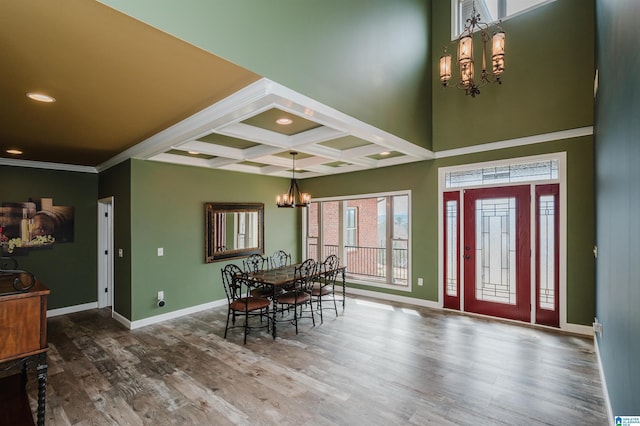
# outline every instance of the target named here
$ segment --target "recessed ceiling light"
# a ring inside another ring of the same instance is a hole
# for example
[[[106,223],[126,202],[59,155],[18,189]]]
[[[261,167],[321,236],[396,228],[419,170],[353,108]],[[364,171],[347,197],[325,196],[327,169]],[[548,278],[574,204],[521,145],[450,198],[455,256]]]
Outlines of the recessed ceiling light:
[[[19,155],[23,154],[23,152],[17,149],[8,149],[5,151],[9,154],[15,155]]]
[[[382,156],[386,156],[390,155],[390,152],[388,151],[384,151],[379,154]]]
[[[188,154],[193,155],[199,155],[200,153],[201,152],[193,151],[188,151]]]
[[[293,121],[293,120],[289,118],[284,117],[276,120],[276,123],[282,125],[288,125],[292,123]]]
[[[50,103],[54,102],[57,100],[51,96],[45,94],[34,92],[30,92],[26,94],[26,96],[33,100],[41,102]]]

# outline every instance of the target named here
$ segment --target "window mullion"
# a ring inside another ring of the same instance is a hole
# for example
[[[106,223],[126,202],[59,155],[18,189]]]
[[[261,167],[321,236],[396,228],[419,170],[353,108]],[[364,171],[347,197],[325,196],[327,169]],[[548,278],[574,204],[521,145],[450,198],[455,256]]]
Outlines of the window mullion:
[[[386,197],[386,233],[385,237],[386,243],[385,257],[386,269],[386,279],[389,284],[393,282],[393,213],[393,197]]]
[[[323,221],[324,211],[323,202],[318,202],[318,209],[317,218],[318,224],[317,241],[317,247],[316,252],[317,260],[320,261],[322,257],[322,254],[324,250],[324,242]]]
[[[339,203],[339,210],[338,214],[339,220],[339,228],[342,232],[339,232],[338,250],[339,254],[338,255],[343,265],[346,265],[346,259],[347,261],[345,245],[344,243],[345,241],[346,226],[345,215],[346,208],[345,210],[345,203],[348,201],[343,201]]]

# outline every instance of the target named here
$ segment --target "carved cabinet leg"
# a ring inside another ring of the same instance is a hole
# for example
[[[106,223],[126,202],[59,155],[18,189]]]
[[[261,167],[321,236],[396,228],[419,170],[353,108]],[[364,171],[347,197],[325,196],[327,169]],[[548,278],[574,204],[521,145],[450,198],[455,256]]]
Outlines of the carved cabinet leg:
[[[44,426],[45,422],[46,400],[46,391],[47,379],[48,365],[46,361],[46,353],[44,353],[39,356],[37,368],[38,389],[37,426]]]

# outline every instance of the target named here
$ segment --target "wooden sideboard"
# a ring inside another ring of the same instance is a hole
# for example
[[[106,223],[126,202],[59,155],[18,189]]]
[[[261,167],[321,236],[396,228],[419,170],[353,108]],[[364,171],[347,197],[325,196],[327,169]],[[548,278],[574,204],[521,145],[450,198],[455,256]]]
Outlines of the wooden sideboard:
[[[38,392],[37,425],[44,425],[46,398],[47,365],[46,361],[47,341],[46,325],[47,297],[51,291],[38,281],[27,291],[18,291],[13,288],[14,274],[0,275],[0,372],[2,376],[0,380],[0,424],[20,425],[25,424],[34,424],[26,393],[26,384],[29,367],[35,365],[38,383]],[[11,370],[18,370],[17,374],[11,374]]]

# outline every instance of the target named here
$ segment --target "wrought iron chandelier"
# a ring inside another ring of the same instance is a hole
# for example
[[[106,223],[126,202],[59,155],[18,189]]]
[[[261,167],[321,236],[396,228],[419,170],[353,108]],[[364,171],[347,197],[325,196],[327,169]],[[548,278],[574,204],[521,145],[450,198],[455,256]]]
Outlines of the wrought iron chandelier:
[[[474,97],[480,93],[480,88],[489,83],[494,83],[502,84],[501,77],[504,71],[505,43],[505,34],[500,26],[496,24],[496,29],[490,37],[489,32],[491,26],[481,21],[480,14],[476,12],[475,2],[473,2],[471,17],[467,19],[464,29],[457,40],[458,62],[460,73],[460,79],[454,86],[465,90],[465,94]],[[444,87],[450,87],[449,82],[452,76],[451,57],[445,45],[444,53],[440,58],[440,80]],[[476,79],[474,74],[473,37],[477,31],[480,35],[482,46],[482,69],[479,79]],[[487,52],[486,45],[491,40],[492,47],[491,58],[492,66],[491,71],[487,71]]]
[[[301,193],[295,178],[295,156],[299,153],[291,151],[290,154],[293,158],[292,177],[288,192],[277,196],[276,199],[277,207],[282,208],[305,207],[309,206],[311,196],[307,193]]]

